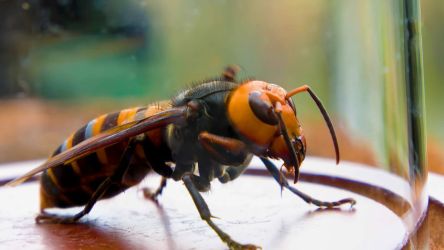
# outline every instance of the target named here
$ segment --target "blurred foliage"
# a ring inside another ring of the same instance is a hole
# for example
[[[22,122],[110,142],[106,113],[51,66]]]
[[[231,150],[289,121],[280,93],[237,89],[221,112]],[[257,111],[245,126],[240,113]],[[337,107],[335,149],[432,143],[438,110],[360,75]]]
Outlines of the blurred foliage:
[[[324,86],[328,86],[328,50],[329,23],[326,6],[320,1],[284,1],[278,5],[271,5],[266,1],[258,1],[253,4],[241,1],[217,1],[213,3],[202,1],[124,1],[70,1],[30,1],[26,7],[21,3],[12,4],[40,28],[30,28],[24,33],[26,52],[20,59],[18,75],[26,94],[47,98],[132,97],[167,98],[191,83],[217,75],[226,64],[239,64],[244,70],[242,77],[246,78],[253,77],[279,83],[287,87],[294,87],[304,83],[310,83],[328,103],[329,95]],[[53,2],[53,4],[44,4],[40,2]],[[67,13],[65,20],[62,14]],[[309,111],[315,110],[310,106]]]

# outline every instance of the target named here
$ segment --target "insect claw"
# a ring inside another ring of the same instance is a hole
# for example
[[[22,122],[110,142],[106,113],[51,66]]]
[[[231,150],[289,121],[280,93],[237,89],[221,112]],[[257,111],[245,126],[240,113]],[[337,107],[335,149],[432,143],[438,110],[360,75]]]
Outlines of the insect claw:
[[[299,177],[299,171],[298,171],[294,173],[294,183],[295,185],[298,181]]]
[[[280,167],[279,173],[280,172],[279,178],[279,182],[282,187],[283,180],[281,179],[284,178],[285,178],[285,173],[283,172],[284,164]]]
[[[284,172],[283,173],[283,169],[285,165],[283,164],[280,169],[279,183],[281,188],[281,196],[282,198],[282,194],[284,189],[284,184],[286,180],[282,178],[286,178],[286,176]]]
[[[356,200],[355,200],[351,198],[349,200],[351,210],[352,209],[353,209],[355,204],[357,203]]]
[[[222,219],[219,217],[211,215],[210,217],[216,219]]]

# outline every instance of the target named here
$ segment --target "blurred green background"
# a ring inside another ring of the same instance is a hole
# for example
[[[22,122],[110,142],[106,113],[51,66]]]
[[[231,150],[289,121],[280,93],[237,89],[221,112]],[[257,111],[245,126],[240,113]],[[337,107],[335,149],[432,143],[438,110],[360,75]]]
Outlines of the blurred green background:
[[[277,83],[288,89],[308,83],[319,95],[337,122],[345,149],[345,158],[377,165],[392,165],[391,145],[384,140],[393,140],[405,145],[405,117],[401,115],[392,116],[392,110],[403,111],[403,90],[397,83],[402,82],[402,13],[398,13],[402,1],[359,1],[345,0],[279,1],[278,5],[267,1],[168,1],[134,0],[126,1],[108,0],[55,0],[9,1],[0,1],[0,12],[4,21],[0,24],[0,92],[4,109],[14,110],[15,103],[32,100],[31,105],[54,105],[63,107],[53,111],[55,121],[63,125],[54,115],[65,112],[68,116],[90,117],[96,110],[106,112],[127,105],[146,105],[153,101],[166,99],[195,82],[218,75],[226,64],[237,64],[243,69],[239,78],[254,78]],[[429,137],[429,158],[434,170],[444,168],[444,119],[440,113],[444,100],[441,96],[444,77],[444,32],[443,27],[444,5],[441,1],[423,0],[421,4],[423,21],[424,68],[427,120],[427,133]],[[312,135],[310,154],[331,156],[331,148],[321,149],[328,135],[317,110],[308,97],[302,95],[296,99],[306,130]],[[40,134],[49,124],[21,121],[26,124],[17,134],[33,130]],[[0,123],[26,119],[22,105],[19,109],[9,113]],[[19,160],[4,152],[0,157],[0,161]],[[386,102],[396,95],[400,95],[389,109]],[[82,124],[76,120],[69,129],[75,128]],[[404,147],[396,152],[401,156],[407,152]],[[12,139],[4,142],[10,145],[18,142]],[[37,131],[32,124],[43,124]],[[11,113],[20,117],[12,119]],[[403,157],[401,164],[407,164]]]
[[[62,21],[51,21],[52,14],[48,14],[48,22],[44,31],[35,35],[33,31],[22,45],[27,48],[26,55],[21,62],[20,73],[31,95],[46,98],[66,99],[106,97],[119,98],[126,97],[167,98],[188,84],[219,73],[225,65],[235,63],[244,68],[244,76],[273,81],[290,86],[296,86],[304,82],[309,82],[317,88],[327,81],[327,72],[328,57],[325,50],[325,43],[332,42],[325,30],[330,18],[327,12],[328,5],[321,1],[287,1],[279,5],[270,5],[267,1],[242,2],[218,1],[214,2],[198,1],[183,2],[179,1],[54,1],[59,3],[66,2],[64,6],[75,18],[62,17]],[[61,11],[51,9],[50,13]],[[30,5],[28,12],[33,12]],[[68,4],[76,2],[75,6]],[[297,11],[288,11],[289,8]]]

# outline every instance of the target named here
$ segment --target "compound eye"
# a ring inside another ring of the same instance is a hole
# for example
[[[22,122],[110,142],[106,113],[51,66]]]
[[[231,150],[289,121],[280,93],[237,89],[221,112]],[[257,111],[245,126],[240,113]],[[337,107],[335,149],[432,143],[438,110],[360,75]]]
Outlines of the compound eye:
[[[277,125],[279,122],[278,118],[270,102],[264,100],[262,93],[258,91],[254,91],[249,94],[249,104],[254,114],[258,119],[267,124],[272,125]]]

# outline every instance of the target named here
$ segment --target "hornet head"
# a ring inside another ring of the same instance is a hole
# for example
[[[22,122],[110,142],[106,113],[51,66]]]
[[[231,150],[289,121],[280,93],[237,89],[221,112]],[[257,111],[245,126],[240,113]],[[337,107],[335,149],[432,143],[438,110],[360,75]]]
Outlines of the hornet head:
[[[336,162],[339,163],[339,151],[336,136],[331,122],[328,115],[317,96],[313,93],[307,85],[298,88],[288,92],[278,85],[259,81],[249,81],[242,84],[231,93],[227,101],[227,111],[229,119],[233,126],[240,136],[250,147],[252,152],[259,156],[281,159],[284,161],[284,165],[288,172],[296,174],[294,181],[297,182],[299,174],[299,168],[302,162],[305,158],[306,150],[306,143],[300,123],[296,115],[296,109],[291,98],[291,96],[304,91],[308,92],[316,103],[324,118],[330,131],[334,144],[336,155]]]

